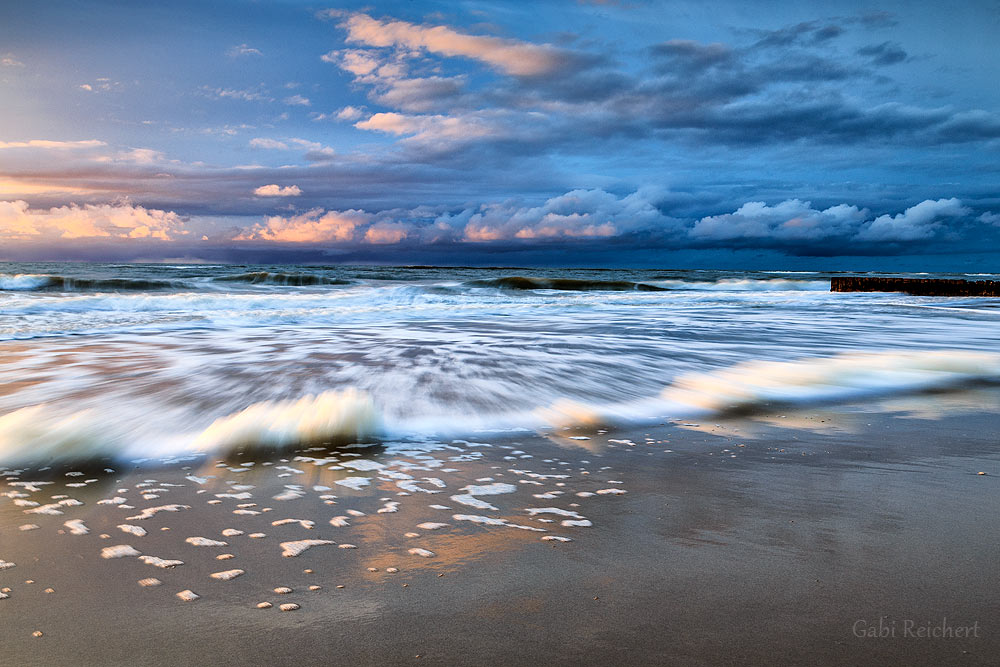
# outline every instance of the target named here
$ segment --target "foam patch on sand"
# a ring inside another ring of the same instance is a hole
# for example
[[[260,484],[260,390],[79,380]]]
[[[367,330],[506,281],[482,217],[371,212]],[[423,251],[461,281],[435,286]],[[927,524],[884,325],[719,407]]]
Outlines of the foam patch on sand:
[[[216,547],[228,546],[228,543],[203,537],[190,537],[186,538],[185,542],[193,546]]]
[[[464,521],[491,526],[502,526],[537,532],[548,532],[544,529],[513,523],[504,519],[489,517],[478,515],[455,514],[452,518],[458,521]]]
[[[137,515],[126,518],[130,521],[137,520],[145,520],[151,518],[161,512],[178,512],[183,510],[190,509],[190,505],[171,504],[144,509]]]
[[[64,526],[69,530],[72,535],[85,535],[90,532],[89,528],[85,525],[84,521],[76,519],[78,520],[70,520],[65,522]]]
[[[408,550],[408,554],[414,555],[425,558],[431,558],[437,556],[434,552],[426,549],[420,548],[412,548]]]
[[[503,483],[495,483],[486,485],[469,485],[458,490],[467,492],[464,494],[458,494],[450,497],[454,501],[477,509],[481,509],[497,511],[498,508],[487,502],[479,499],[475,496],[490,495],[496,495],[513,493],[518,489],[515,485]]]
[[[141,552],[128,545],[116,545],[109,547],[103,548],[101,552],[101,557],[105,559],[114,559],[126,557],[137,557],[142,555]]]
[[[143,555],[138,558],[139,560],[146,564],[165,569],[173,568],[184,564],[184,562],[180,560],[173,560],[165,559],[154,556]]]
[[[283,542],[279,545],[282,549],[282,557],[296,557],[305,551],[315,546],[330,545],[336,544],[332,540],[313,539]]]
[[[245,574],[245,571],[241,569],[234,569],[213,573],[210,575],[212,579],[227,581]]]
[[[310,520],[288,518],[274,521],[270,524],[273,526],[280,526],[294,524],[299,524],[302,528],[311,529],[315,527],[315,522]]]
[[[340,480],[335,480],[335,484],[359,491],[370,484],[371,480],[366,477],[348,477]]]

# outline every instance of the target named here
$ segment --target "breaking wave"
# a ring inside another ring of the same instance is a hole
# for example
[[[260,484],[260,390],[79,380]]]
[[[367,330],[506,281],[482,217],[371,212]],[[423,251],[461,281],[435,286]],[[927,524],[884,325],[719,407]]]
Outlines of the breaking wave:
[[[809,291],[830,292],[830,280],[801,280],[777,278],[763,279],[735,278],[724,278],[712,281],[664,280],[657,280],[656,284],[675,290],[744,291],[764,292],[775,291]]]
[[[59,415],[48,405],[31,406],[0,416],[0,464],[13,465],[58,461],[88,461],[97,459],[172,458],[202,454],[221,454],[244,449],[282,449],[300,445],[401,437],[441,438],[472,434],[477,430],[543,429],[566,426],[649,424],[672,418],[688,418],[727,412],[842,401],[899,393],[957,388],[984,381],[1000,381],[1000,354],[941,350],[933,351],[855,353],[782,362],[753,361],[718,370],[680,375],[657,395],[620,403],[553,400],[549,389],[535,387],[537,409],[522,412],[474,414],[455,406],[439,405],[435,413],[403,417],[386,414],[380,407],[379,396],[351,388],[308,395],[297,399],[257,402],[240,411],[217,418],[205,428],[183,434],[183,428],[203,420],[201,415],[178,415],[171,435],[143,430],[144,419],[128,421],[119,412],[92,409]],[[525,393],[526,388],[497,382],[498,391]]]
[[[480,288],[495,288],[509,290],[549,290],[572,291],[667,291],[667,288],[640,282],[604,280],[597,280],[523,277],[519,275],[501,278],[467,281],[464,286]]]
[[[74,278],[57,275],[39,274],[0,274],[0,290],[15,291],[37,291],[41,290],[58,291],[116,291],[125,290],[146,291],[185,288],[189,286],[180,281],[170,281],[147,279],[134,279],[118,278],[100,279]]]
[[[212,279],[217,282],[235,282],[239,283],[290,286],[341,285],[352,284],[352,281],[337,278],[333,278],[309,273],[286,273],[259,271],[216,277]]]
[[[194,439],[193,448],[200,451],[227,451],[242,447],[254,449],[278,449],[302,443],[320,443],[344,439],[353,440],[369,438],[382,431],[381,420],[371,396],[364,392],[351,388],[341,391],[327,391],[315,396],[309,395],[296,400],[258,402],[237,413],[218,419]]]

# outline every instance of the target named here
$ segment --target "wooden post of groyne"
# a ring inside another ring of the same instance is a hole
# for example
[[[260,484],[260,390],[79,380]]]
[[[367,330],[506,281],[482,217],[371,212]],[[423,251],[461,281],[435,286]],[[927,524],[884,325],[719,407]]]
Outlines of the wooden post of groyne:
[[[898,292],[920,296],[1000,297],[1000,281],[971,281],[959,279],[919,279],[883,277],[840,276],[831,278],[831,292]]]

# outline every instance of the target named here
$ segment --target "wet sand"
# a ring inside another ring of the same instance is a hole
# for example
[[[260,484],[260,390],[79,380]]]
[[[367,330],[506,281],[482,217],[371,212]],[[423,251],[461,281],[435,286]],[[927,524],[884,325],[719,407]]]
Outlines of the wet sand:
[[[0,480],[0,515],[0,560],[16,566],[0,570],[0,588],[11,589],[0,603],[0,664],[23,665],[638,664],[993,665],[1000,648],[1000,606],[996,601],[1000,496],[999,391],[983,391],[901,398],[870,404],[786,411],[642,429],[485,437],[443,449],[397,446],[301,452],[135,469],[26,472]],[[143,554],[184,564],[162,569],[133,556],[101,558],[102,549],[126,545]],[[974,627],[977,637],[911,637],[943,623],[952,629]],[[330,540],[285,558],[281,542]],[[360,458],[386,467],[372,470],[349,469]],[[856,636],[874,627],[893,631],[886,637]],[[186,541],[195,536],[227,544],[203,547]],[[501,519],[508,525],[491,525],[455,516]],[[60,514],[25,513],[51,503]],[[180,505],[141,519],[142,509]],[[14,482],[53,481],[33,491]],[[233,570],[246,572],[224,581],[210,575]],[[125,533],[118,525],[140,526],[147,534]],[[176,597],[187,589],[200,596],[191,602]],[[151,577],[163,582],[155,587],[137,583]],[[291,603],[301,608],[283,613],[278,606]]]

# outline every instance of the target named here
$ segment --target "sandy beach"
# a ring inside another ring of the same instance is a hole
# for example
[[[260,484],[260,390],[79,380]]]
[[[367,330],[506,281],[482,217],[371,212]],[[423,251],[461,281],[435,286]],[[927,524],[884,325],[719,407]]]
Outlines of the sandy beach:
[[[450,443],[445,447],[427,442],[194,461],[130,470],[55,470],[5,475],[0,511],[1,559],[15,566],[0,571],[0,584],[9,596],[0,602],[4,665],[527,664],[849,664],[990,665],[1000,647],[993,587],[1000,508],[995,388],[824,408],[778,411],[629,430],[570,430]],[[166,569],[133,556],[102,558],[104,548],[126,546],[146,556],[184,562]],[[327,540],[291,557],[281,556],[297,540]],[[231,580],[212,579],[213,573],[243,570]],[[25,513],[50,504],[62,514]],[[198,546],[188,539],[200,537],[226,545]],[[123,532],[121,524],[143,528],[144,535]],[[181,591],[193,591],[199,599],[182,601]]]

